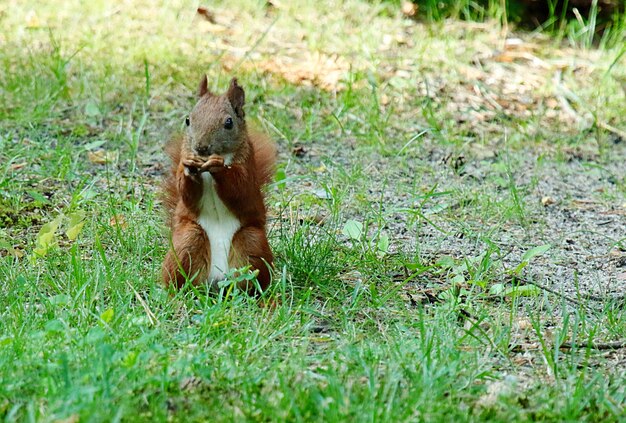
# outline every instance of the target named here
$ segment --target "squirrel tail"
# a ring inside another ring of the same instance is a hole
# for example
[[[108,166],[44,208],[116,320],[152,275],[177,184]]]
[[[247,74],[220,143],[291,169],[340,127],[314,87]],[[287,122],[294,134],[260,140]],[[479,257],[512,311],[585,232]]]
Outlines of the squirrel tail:
[[[271,182],[275,173],[275,166],[277,154],[277,147],[267,136],[261,133],[253,132],[251,137],[256,167],[256,177],[261,186],[265,185]]]
[[[179,197],[176,178],[177,168],[181,158],[181,147],[183,140],[182,135],[171,139],[165,146],[165,151],[171,162],[170,167],[170,171],[166,173],[163,188],[162,199],[168,219],[169,220],[173,215],[177,205]]]

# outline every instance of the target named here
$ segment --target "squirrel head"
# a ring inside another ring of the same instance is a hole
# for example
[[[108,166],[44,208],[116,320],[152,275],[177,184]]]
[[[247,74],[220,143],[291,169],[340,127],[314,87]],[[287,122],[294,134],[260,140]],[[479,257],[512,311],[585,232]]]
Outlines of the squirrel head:
[[[245,93],[242,87],[238,85],[236,77],[232,79],[226,94],[216,95],[210,92],[207,87],[207,79],[206,74],[201,80],[198,92],[199,99],[186,121],[189,142],[189,146],[194,153],[201,157],[206,158],[213,154],[223,155],[236,152],[245,144],[246,136],[245,114],[243,109],[245,101]]]

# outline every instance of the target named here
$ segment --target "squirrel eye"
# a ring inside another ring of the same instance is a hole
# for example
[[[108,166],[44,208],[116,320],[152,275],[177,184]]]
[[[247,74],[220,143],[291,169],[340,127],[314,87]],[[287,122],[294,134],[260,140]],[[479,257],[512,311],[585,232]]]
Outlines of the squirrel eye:
[[[190,126],[190,118],[188,116],[185,118],[185,122],[186,126]]]
[[[229,130],[233,128],[233,121],[231,117],[227,117],[224,123],[224,128]]]

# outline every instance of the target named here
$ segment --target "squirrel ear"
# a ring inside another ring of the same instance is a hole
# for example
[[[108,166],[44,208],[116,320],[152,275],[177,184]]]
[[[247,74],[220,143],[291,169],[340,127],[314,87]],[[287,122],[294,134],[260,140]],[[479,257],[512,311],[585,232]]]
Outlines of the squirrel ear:
[[[242,87],[238,85],[236,78],[232,78],[229,88],[227,92],[227,96],[238,117],[243,119],[245,115],[243,108],[245,101],[245,93]]]
[[[206,94],[212,95],[208,90],[208,82],[206,74],[204,74],[199,86],[198,91],[198,97],[202,97]]]

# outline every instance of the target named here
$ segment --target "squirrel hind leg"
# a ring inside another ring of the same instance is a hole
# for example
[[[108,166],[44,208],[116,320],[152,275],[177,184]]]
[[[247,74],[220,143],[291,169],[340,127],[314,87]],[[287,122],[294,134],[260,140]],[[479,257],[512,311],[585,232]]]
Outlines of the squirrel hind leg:
[[[229,266],[232,268],[242,267],[249,264],[254,270],[258,270],[257,280],[258,280],[261,290],[265,291],[269,285],[271,280],[271,275],[270,268],[273,262],[273,257],[264,228],[249,227],[245,227],[238,230],[233,237],[231,251],[229,257]],[[247,289],[248,292],[259,294],[256,290],[254,286],[249,287],[242,286],[241,289]]]
[[[193,285],[198,285],[207,280],[210,263],[210,254],[209,241],[203,229],[197,224],[193,222],[189,222],[176,228],[172,235],[172,247],[168,252],[163,263],[162,270],[162,277],[166,286],[173,286],[178,289],[182,288],[187,281],[192,280]]]

